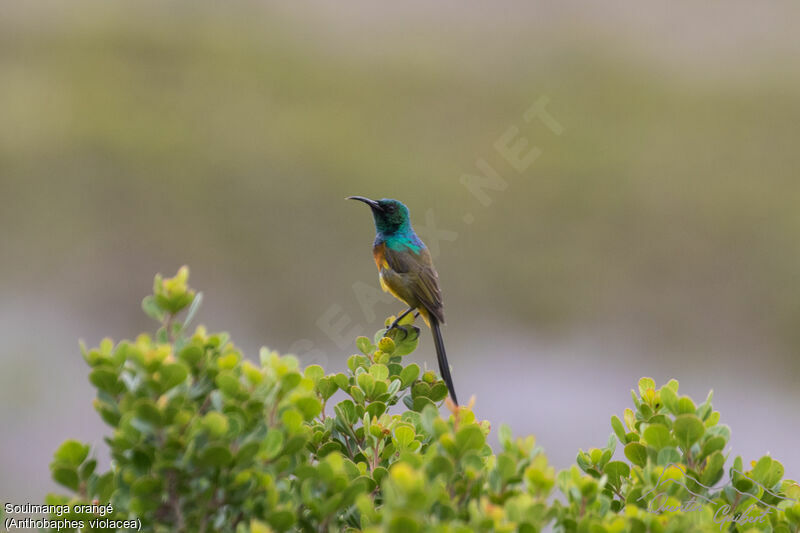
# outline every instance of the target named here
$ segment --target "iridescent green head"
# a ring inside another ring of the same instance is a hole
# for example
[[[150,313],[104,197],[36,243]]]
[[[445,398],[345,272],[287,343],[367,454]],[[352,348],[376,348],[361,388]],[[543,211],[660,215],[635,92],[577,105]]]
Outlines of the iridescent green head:
[[[398,200],[390,199],[373,200],[359,196],[352,196],[347,198],[363,202],[370,207],[374,218],[376,229],[379,233],[387,236],[404,232],[410,229],[410,221],[408,208]]]

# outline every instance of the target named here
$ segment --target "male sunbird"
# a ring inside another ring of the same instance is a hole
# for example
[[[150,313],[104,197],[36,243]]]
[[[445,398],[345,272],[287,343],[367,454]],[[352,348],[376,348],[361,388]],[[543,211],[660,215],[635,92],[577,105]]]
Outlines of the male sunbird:
[[[416,234],[411,225],[408,208],[402,202],[392,199],[373,200],[359,196],[352,196],[347,198],[363,202],[371,208],[376,228],[376,236],[373,246],[373,256],[379,272],[379,279],[383,290],[390,293],[409,307],[387,328],[390,330],[396,327],[401,319],[414,310],[421,315],[432,331],[436,350],[440,373],[446,384],[452,400],[457,406],[458,402],[451,375],[439,324],[444,324],[442,297],[438,281],[438,275],[434,267],[429,250]]]

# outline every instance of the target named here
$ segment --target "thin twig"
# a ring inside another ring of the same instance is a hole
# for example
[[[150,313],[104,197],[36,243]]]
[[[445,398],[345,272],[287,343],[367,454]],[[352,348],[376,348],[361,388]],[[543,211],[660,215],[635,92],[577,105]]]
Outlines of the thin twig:
[[[174,343],[174,338],[172,329],[173,321],[176,315],[169,313],[166,321],[165,326],[167,334],[167,337],[170,343]]]
[[[168,473],[169,501],[171,507],[177,523],[177,531],[185,531],[185,521],[182,510],[180,506],[179,497],[177,490],[177,481],[174,470],[170,470]]]

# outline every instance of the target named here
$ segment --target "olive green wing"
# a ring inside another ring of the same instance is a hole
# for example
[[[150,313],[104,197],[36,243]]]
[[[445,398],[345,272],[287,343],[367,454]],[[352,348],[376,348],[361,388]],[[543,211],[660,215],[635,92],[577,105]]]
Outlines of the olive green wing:
[[[416,297],[425,309],[441,323],[444,323],[442,296],[439,286],[438,275],[435,269],[429,252],[427,248],[423,248],[418,252],[409,249],[400,251],[387,248],[385,250],[385,259],[391,269],[395,272],[403,276],[406,286]]]

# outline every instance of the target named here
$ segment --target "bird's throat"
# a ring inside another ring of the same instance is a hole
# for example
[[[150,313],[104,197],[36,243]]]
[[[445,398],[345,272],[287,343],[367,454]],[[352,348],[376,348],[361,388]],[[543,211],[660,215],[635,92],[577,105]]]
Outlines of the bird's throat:
[[[424,246],[422,242],[413,231],[406,232],[398,232],[388,235],[379,233],[376,237],[376,246],[382,244],[387,248],[396,251],[411,251],[418,254]]]

